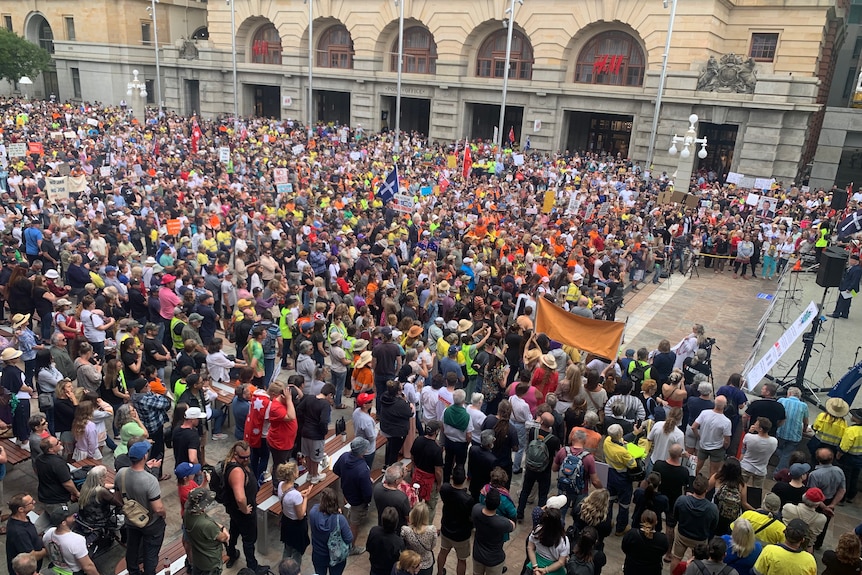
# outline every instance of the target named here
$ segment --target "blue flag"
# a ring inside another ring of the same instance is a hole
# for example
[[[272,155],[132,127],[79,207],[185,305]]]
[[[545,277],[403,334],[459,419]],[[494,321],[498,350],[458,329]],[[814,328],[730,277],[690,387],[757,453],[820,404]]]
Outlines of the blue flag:
[[[392,200],[399,189],[399,182],[397,170],[397,166],[395,166],[391,172],[387,176],[384,182],[378,189],[376,193],[377,197],[385,204]]]

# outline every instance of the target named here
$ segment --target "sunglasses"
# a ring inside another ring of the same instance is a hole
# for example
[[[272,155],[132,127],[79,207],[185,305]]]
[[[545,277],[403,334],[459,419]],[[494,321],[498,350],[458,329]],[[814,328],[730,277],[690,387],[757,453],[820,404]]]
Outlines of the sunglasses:
[[[243,456],[243,455],[236,454],[237,459],[246,460],[250,459],[250,454],[248,455]]]

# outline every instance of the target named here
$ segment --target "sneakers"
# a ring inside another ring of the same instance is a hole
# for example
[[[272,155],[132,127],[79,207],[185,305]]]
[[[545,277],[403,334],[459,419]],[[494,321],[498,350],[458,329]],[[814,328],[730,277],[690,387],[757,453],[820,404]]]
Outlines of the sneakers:
[[[363,554],[364,553],[366,549],[365,547],[351,546],[349,553],[350,556],[354,556]]]
[[[324,480],[326,476],[326,474],[324,473],[320,473],[310,478],[310,481],[312,485],[317,484]]]
[[[214,442],[215,441],[220,441],[224,440],[228,437],[227,434],[221,433],[217,433],[219,434],[213,434],[212,438]]]
[[[267,471],[264,471],[262,475],[262,483],[265,483],[271,481],[272,477],[271,478],[271,473]]]
[[[225,562],[225,567],[229,569],[234,566],[239,559],[240,555],[239,551],[237,550],[234,555],[231,555],[229,551],[228,554],[228,559],[226,563]]]

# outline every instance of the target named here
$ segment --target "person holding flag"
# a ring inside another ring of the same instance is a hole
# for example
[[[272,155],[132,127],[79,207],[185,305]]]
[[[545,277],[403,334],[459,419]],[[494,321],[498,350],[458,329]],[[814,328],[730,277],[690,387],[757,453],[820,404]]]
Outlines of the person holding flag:
[[[385,204],[391,201],[399,190],[399,181],[397,169],[397,166],[393,166],[393,168],[386,177],[383,183],[377,188],[376,196]]]

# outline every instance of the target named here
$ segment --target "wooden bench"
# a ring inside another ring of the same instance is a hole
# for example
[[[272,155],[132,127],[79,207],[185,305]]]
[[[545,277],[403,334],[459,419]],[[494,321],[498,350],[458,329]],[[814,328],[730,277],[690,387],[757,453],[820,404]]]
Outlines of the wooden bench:
[[[106,467],[107,471],[105,480],[106,484],[114,484],[116,472],[112,466],[105,465],[104,461],[91,458],[87,458],[70,464],[74,468],[81,469],[87,466],[94,466],[102,465]]]
[[[182,543],[182,537],[166,545],[163,546],[159,554],[160,562],[155,571],[160,575],[165,574],[164,563],[167,562],[170,564],[170,575],[190,575],[185,568],[186,553]],[[117,564],[115,571],[116,575],[128,575],[125,557],[124,555]]]
[[[0,443],[6,452],[7,458],[7,464],[14,466],[31,458],[31,454],[29,450],[25,449],[10,439],[0,439]]]

